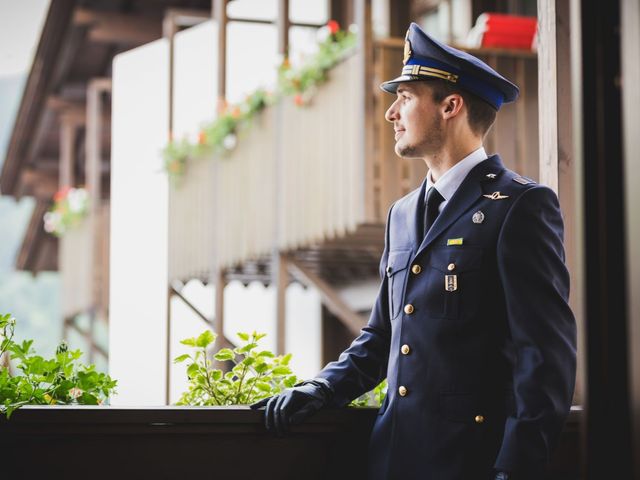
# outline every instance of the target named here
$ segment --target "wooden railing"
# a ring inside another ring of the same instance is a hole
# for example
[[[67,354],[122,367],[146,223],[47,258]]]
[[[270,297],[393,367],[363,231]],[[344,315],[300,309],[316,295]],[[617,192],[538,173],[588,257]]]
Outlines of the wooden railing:
[[[291,250],[343,235],[366,221],[364,214],[364,195],[365,183],[363,151],[355,139],[362,130],[363,121],[361,109],[363,91],[359,86],[359,55],[352,55],[331,71],[331,79],[320,87],[311,104],[305,107],[297,107],[289,97],[260,113],[249,129],[239,135],[237,147],[224,158],[192,160],[184,179],[170,191],[170,278],[205,278],[214,266],[229,267],[247,260],[268,256],[276,249]]]
[[[12,479],[53,478],[71,478],[84,471],[94,479],[131,478],[169,478],[194,479],[226,476],[239,479],[317,480],[366,479],[368,441],[377,410],[370,408],[349,408],[320,411],[301,425],[294,426],[287,437],[275,438],[266,432],[262,423],[263,412],[251,410],[247,407],[163,407],[151,408],[56,406],[41,406],[20,408],[8,421],[0,414],[0,450],[2,454],[2,471]],[[573,411],[565,428],[554,456],[550,474],[545,480],[579,480],[579,411]]]

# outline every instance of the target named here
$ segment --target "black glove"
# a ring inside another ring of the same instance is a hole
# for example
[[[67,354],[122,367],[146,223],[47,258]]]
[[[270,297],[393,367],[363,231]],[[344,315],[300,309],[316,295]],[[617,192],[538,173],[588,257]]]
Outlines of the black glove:
[[[501,471],[502,472],[498,472],[495,477],[495,480],[513,480],[513,478],[509,473]]]
[[[333,389],[327,380],[319,378],[302,382],[284,390],[281,394],[263,399],[251,405],[252,410],[266,406],[265,415],[265,428],[281,437],[288,429],[290,425],[300,423],[321,408],[329,403],[333,395]]]

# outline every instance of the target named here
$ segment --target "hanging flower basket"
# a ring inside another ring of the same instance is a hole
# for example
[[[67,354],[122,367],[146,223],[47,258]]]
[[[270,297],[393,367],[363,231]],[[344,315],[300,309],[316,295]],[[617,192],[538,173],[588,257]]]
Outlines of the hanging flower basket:
[[[80,225],[89,213],[89,202],[87,189],[81,188],[77,188],[65,187],[57,192],[53,197],[54,203],[50,210],[46,212],[43,218],[45,231],[61,238],[68,230]]]

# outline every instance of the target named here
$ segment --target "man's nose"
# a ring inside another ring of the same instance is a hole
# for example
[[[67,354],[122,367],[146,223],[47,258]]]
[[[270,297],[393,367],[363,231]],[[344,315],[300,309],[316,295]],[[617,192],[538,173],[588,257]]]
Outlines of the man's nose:
[[[394,101],[387,110],[385,114],[385,119],[389,122],[393,123],[398,117],[396,106],[397,101]]]

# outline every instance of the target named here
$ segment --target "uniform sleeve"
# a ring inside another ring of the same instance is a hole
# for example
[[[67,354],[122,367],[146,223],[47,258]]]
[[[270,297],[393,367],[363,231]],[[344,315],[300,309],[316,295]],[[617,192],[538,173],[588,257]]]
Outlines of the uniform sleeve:
[[[498,269],[505,294],[508,325],[511,337],[513,382],[516,405],[516,415],[507,418],[503,442],[495,463],[495,469],[520,473],[525,478],[539,478],[549,459],[570,410],[574,388],[576,368],[576,329],[574,317],[568,305],[569,287],[569,275],[564,262],[563,235],[563,224],[557,197],[551,189],[539,185],[529,189],[517,198],[507,215],[497,242]]]
[[[340,407],[347,405],[350,401],[369,391],[379,384],[386,376],[390,345],[391,331],[388,302],[388,281],[385,272],[388,256],[388,235],[391,212],[390,208],[385,235],[385,246],[380,262],[380,268],[381,284],[367,325],[363,327],[359,335],[341,355],[338,360],[328,364],[315,378],[325,378],[332,386],[334,393],[331,406]]]

